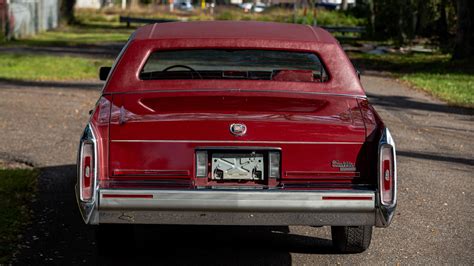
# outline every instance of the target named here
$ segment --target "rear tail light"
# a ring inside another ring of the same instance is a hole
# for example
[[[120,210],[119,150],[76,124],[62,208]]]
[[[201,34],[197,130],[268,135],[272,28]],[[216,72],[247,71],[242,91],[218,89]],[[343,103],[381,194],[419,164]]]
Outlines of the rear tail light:
[[[384,132],[379,148],[379,159],[378,174],[379,182],[380,200],[383,205],[394,205],[396,202],[396,167],[395,148],[395,144],[387,128]]]
[[[381,194],[381,198],[382,204],[387,205],[391,205],[393,202],[394,178],[393,155],[393,148],[389,145],[382,145],[380,152],[380,171],[379,176],[380,174]]]
[[[89,123],[85,128],[80,140],[77,161],[77,176],[76,193],[82,217],[86,223],[98,223],[98,219],[92,218],[93,213],[97,204],[96,198],[100,183],[99,180],[105,183],[108,181],[108,145],[109,127],[111,111],[111,104],[110,100],[113,96],[102,96],[99,100],[96,105],[95,109],[91,115]]]
[[[196,151],[196,177],[207,177],[208,171],[208,155],[207,151]]]
[[[269,152],[269,177],[274,179],[278,179],[280,176],[280,153],[276,151],[271,151],[273,152]]]
[[[79,182],[80,184],[80,199],[83,201],[91,201],[93,197],[95,182],[95,177],[96,173],[95,168],[95,156],[94,143],[88,140],[82,141],[80,152]]]

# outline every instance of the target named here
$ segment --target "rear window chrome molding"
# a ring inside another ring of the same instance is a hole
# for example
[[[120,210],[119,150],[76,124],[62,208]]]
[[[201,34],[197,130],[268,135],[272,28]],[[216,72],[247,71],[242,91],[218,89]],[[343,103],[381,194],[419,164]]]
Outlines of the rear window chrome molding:
[[[327,66],[327,60],[318,52],[312,49],[296,48],[281,48],[259,47],[253,47],[255,46],[247,47],[218,47],[220,46],[212,47],[201,47],[198,46],[194,47],[161,47],[152,49],[147,52],[144,58],[145,58],[140,65],[139,70],[137,73],[137,78],[145,66],[149,59],[151,54],[162,51],[177,51],[200,50],[212,49],[217,50],[225,50],[229,48],[236,50],[254,50],[279,51],[283,51],[299,53],[310,53],[316,55],[325,71],[327,76],[327,78],[324,83],[330,82],[332,79],[332,71]],[[302,41],[298,43],[314,44],[314,41]],[[181,40],[182,38],[176,39],[163,39],[163,41],[168,41]],[[272,39],[275,40],[279,40],[283,42],[289,41],[285,39]],[[330,44],[329,42],[324,44]]]
[[[393,218],[397,204],[397,198],[398,178],[397,174],[396,151],[396,147],[395,142],[388,128],[384,128],[380,139],[378,148],[377,165],[377,176],[378,190],[376,200],[377,198],[377,204],[376,227],[385,227],[389,226]],[[381,191],[382,191],[382,184],[378,175],[380,167],[380,163],[379,160],[382,148],[388,146],[392,148],[393,164],[394,171],[393,178],[393,200],[392,204],[385,204],[383,203]]]
[[[81,215],[85,223],[90,223],[95,224],[94,214],[96,213],[98,197],[99,186],[98,177],[98,158],[99,156],[98,151],[97,140],[92,126],[89,123],[85,128],[80,140],[78,152],[77,169],[76,196],[77,201]],[[92,196],[91,200],[82,200],[82,187],[80,183],[80,178],[81,172],[80,168],[82,165],[82,160],[81,151],[83,147],[83,143],[88,143],[86,142],[92,143],[94,147],[94,172],[93,187]]]
[[[270,93],[277,94],[286,93],[300,95],[321,95],[326,96],[347,97],[359,99],[367,99],[367,95],[346,94],[326,92],[306,92],[287,90],[251,90],[243,89],[245,90],[234,88],[236,89],[196,89],[174,90],[139,90],[131,89],[125,92],[113,92],[105,93],[102,95],[127,94],[131,94],[154,93],[185,93],[189,92],[206,93],[213,93],[217,92],[234,93],[238,92],[239,93],[243,92],[256,93]],[[279,82],[277,81],[262,81],[265,82]],[[181,81],[179,80],[166,80],[169,81]],[[194,82],[199,82],[199,80],[194,80]]]
[[[144,60],[140,65],[139,70],[136,75],[139,81],[148,81],[140,77],[144,70],[146,65],[150,61],[153,54],[161,52],[174,52],[193,51],[214,50],[218,51],[220,50],[227,51],[225,50],[242,51],[249,51],[254,50],[258,51],[279,52],[305,53],[314,55],[318,60],[322,69],[326,76],[325,80],[318,83],[326,83],[332,80],[331,71],[328,69],[324,59],[320,54],[312,50],[304,49],[288,49],[254,48],[237,47],[229,48],[217,47],[211,48],[213,47],[204,48],[206,47],[187,47],[185,48],[162,48],[150,50],[146,55]],[[264,80],[257,80],[260,81],[266,81]],[[306,82],[309,83],[315,83],[313,82]],[[216,80],[222,80],[221,78]],[[172,79],[166,79],[169,80],[174,80]]]

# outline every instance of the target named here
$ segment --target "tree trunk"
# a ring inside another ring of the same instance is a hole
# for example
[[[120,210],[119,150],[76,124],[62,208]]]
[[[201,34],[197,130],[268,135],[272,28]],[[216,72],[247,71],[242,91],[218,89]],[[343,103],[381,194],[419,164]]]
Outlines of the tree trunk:
[[[73,24],[75,23],[74,8],[76,1],[77,0],[61,0],[60,5],[60,19],[63,21],[68,24]]]
[[[407,1],[405,0],[401,0],[397,2],[399,6],[395,6],[398,12],[397,17],[397,31],[398,45],[402,45],[405,44],[407,35],[406,37],[405,19],[406,14],[405,14],[404,10],[403,10],[407,3]]]
[[[473,13],[474,6],[474,2],[471,0],[457,0],[457,29],[455,41],[455,45],[453,54],[452,59],[454,60],[465,59],[473,56],[474,42],[473,25],[474,27],[474,11]]]
[[[135,9],[139,7],[139,0],[130,0],[130,9]]]
[[[368,14],[369,28],[368,30],[369,36],[374,37],[375,35],[375,22],[376,16],[375,12],[374,1],[372,0],[368,0]]]
[[[440,14],[440,16],[436,24],[437,24],[437,33],[439,40],[439,41],[442,45],[446,45],[448,42],[449,35],[448,28],[447,14],[446,13],[447,0],[441,0],[438,6],[438,11]]]
[[[341,10],[347,10],[348,6],[347,0],[342,0],[341,5]]]

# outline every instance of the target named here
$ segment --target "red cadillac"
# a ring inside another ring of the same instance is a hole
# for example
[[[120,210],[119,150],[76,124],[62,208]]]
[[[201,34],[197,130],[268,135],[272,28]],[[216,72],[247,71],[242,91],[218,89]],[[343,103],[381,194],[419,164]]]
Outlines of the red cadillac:
[[[80,141],[78,164],[77,198],[84,221],[89,224],[130,223],[141,224],[274,225],[331,226],[334,246],[341,252],[362,252],[369,247],[373,226],[386,227],[391,223],[396,205],[397,178],[395,145],[390,133],[368,101],[355,70],[338,43],[329,33],[318,27],[289,24],[250,22],[194,22],[154,24],[139,28],[131,37],[111,68],[101,68],[100,76],[106,83]]]

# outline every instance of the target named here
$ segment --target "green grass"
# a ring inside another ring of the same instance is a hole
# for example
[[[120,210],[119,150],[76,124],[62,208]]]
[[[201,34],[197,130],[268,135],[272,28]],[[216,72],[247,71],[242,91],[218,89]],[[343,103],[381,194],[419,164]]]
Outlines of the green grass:
[[[312,11],[308,10],[305,16],[303,8],[296,11],[296,17],[293,9],[275,8],[269,8],[261,13],[244,13],[240,8],[221,8],[223,9],[218,9],[214,18],[216,20],[245,20],[266,21],[294,23],[314,25],[314,17]],[[338,11],[329,11],[322,9],[318,9],[316,14],[317,16],[317,21],[318,25],[338,25],[353,26],[365,24],[365,20],[354,17]]]
[[[101,44],[113,42],[126,42],[130,35],[129,33],[115,32],[83,32],[69,29],[65,31],[59,30],[45,32],[30,38],[11,42],[12,45],[16,45],[21,44],[35,46],[73,46],[78,45],[97,44]]]
[[[261,13],[244,13],[241,8],[217,7],[213,16],[197,8],[194,12],[187,13],[179,12],[169,13],[165,7],[154,9],[139,9],[132,12],[118,9],[88,10],[78,9],[75,15],[79,24],[72,26],[65,26],[27,38],[4,43],[0,45],[15,46],[50,46],[59,47],[70,46],[103,45],[114,42],[126,42],[134,28],[126,28],[124,24],[119,23],[119,15],[166,19],[209,20],[248,20],[294,22],[293,9],[271,8]],[[5,79],[37,81],[51,80],[56,81],[96,79],[99,66],[112,65],[112,60],[105,59],[87,58],[64,56],[60,54],[53,56],[35,54],[5,53],[0,53],[0,78]],[[334,12],[319,10],[318,14],[319,24],[346,25],[359,24],[363,22],[341,12]],[[306,18],[303,19],[303,10],[298,10],[297,19],[299,23],[312,23],[312,13],[308,12]],[[136,24],[131,26],[140,26]]]
[[[452,105],[468,107],[474,107],[474,63],[469,61],[450,61],[450,54],[419,54],[415,53],[407,54],[390,54],[378,55],[353,53],[349,55],[356,67],[362,69],[392,72],[401,80],[417,88],[424,90],[441,99],[446,101]]]
[[[117,25],[111,24],[110,25],[97,23],[98,24],[89,23],[81,25],[62,27],[51,31],[43,32],[37,35],[27,38],[18,40],[14,40],[5,44],[9,46],[16,46],[20,45],[33,46],[66,46],[89,45],[97,45],[115,42],[121,42],[125,43],[128,39],[133,30],[124,28]]]
[[[126,16],[163,19],[195,21],[212,20],[244,20],[267,21],[281,22],[306,24],[313,25],[313,14],[309,9],[305,16],[302,9],[297,10],[296,15],[292,9],[276,8],[269,8],[261,13],[245,13],[242,9],[235,7],[216,7],[214,14],[213,16],[207,11],[203,11],[197,8],[192,12],[181,12],[177,11],[173,13],[168,12],[167,8],[163,6],[156,9],[140,9],[132,11],[116,9],[89,10],[85,9],[78,9],[75,14],[78,24],[71,26],[65,26],[27,38],[0,43],[0,45],[15,46],[67,46],[90,45],[99,45],[114,42],[126,42],[130,35],[139,24],[132,24],[132,28],[126,28],[125,23],[119,23],[119,16]],[[318,25],[341,25],[352,26],[366,24],[364,19],[357,18],[340,11],[329,11],[322,9],[317,10]]]
[[[22,233],[25,227],[28,223],[30,219],[30,213],[28,205],[31,201],[34,195],[36,186],[36,180],[38,173],[36,170],[26,169],[0,169],[0,265],[7,264],[12,254],[15,250],[18,239],[18,235]]]
[[[217,6],[212,16],[208,10],[202,10],[197,7],[191,12],[184,12],[177,10],[171,14],[166,6],[160,6],[160,7],[140,8],[133,10],[121,10],[116,8],[112,8],[97,10],[80,9],[76,11],[76,16],[79,21],[84,24],[88,24],[105,25],[105,24],[118,26],[119,16],[126,16],[148,18],[179,20],[195,21],[212,20],[243,20],[266,21],[308,24],[313,25],[313,12],[309,9],[305,15],[303,9],[298,9],[295,14],[294,10],[290,8],[283,8],[275,7],[267,8],[263,13],[245,13],[242,8],[227,6]],[[323,9],[317,9],[317,17],[318,25],[336,25],[353,26],[365,24],[366,19],[357,18],[351,15],[341,11],[330,11]]]
[[[33,55],[31,54],[0,54],[0,78],[5,79],[40,81],[49,80],[53,81],[98,79],[98,68],[101,66],[111,65],[113,60],[107,59],[99,59],[75,57],[63,56]]]
[[[449,74],[417,73],[412,74],[406,74],[401,76],[401,80],[404,80],[418,88],[420,88],[431,93],[436,96],[454,105],[469,107],[474,107],[474,79],[473,75],[463,74]]]

